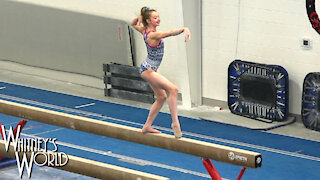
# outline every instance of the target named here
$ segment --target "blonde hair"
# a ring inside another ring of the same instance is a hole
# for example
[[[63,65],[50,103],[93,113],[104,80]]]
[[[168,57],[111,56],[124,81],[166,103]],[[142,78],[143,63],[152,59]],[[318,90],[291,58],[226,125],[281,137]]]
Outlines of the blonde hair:
[[[150,19],[151,13],[157,10],[153,9],[149,9],[151,8],[144,6],[146,7],[142,7],[141,10],[142,22],[145,27],[146,27],[148,26],[147,19]]]

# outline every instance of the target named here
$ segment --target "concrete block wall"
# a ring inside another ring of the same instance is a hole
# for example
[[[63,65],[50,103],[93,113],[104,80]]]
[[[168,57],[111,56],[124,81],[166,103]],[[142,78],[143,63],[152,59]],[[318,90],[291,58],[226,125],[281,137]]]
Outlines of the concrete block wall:
[[[206,0],[202,0],[202,53],[202,65],[203,63],[202,72],[202,79],[203,87],[202,89],[204,98],[226,101],[227,95],[227,69],[230,62],[236,58],[236,54],[238,29],[238,1],[234,1]]]

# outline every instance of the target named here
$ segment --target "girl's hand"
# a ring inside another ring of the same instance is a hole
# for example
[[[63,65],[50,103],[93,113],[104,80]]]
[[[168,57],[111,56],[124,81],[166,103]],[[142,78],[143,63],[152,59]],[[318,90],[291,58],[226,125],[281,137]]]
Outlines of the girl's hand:
[[[138,16],[131,21],[131,25],[138,31],[142,34],[144,33],[145,28],[142,24],[142,16]]]
[[[185,40],[186,43],[188,40],[191,40],[191,34],[189,29],[188,28],[184,28]]]
[[[144,18],[140,15],[136,18],[138,18],[138,23],[142,23],[142,18]]]

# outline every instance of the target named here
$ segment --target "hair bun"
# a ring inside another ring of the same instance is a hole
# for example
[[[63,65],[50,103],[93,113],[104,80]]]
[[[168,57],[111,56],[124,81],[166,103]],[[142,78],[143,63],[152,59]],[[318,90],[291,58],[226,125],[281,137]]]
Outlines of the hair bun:
[[[142,22],[145,27],[147,27],[148,23],[147,24],[147,19],[151,18],[150,17],[150,15],[153,11],[157,11],[153,9],[150,9],[150,7],[145,6],[141,8],[141,10]]]
[[[143,16],[147,10],[146,11],[147,7],[145,6],[141,8],[141,15]]]

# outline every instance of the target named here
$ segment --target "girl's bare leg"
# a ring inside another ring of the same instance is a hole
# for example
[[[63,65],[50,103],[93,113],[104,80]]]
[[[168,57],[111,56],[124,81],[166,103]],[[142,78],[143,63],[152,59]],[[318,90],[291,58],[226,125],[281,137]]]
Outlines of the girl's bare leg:
[[[142,127],[142,132],[145,133],[161,133],[161,132],[157,130],[152,128],[151,126],[153,122],[163,105],[166,100],[167,96],[165,90],[158,88],[154,87],[151,85],[150,85],[156,95],[156,100],[151,107],[149,113],[147,120],[143,128]]]
[[[162,89],[168,91],[169,93],[168,103],[171,115],[172,121],[172,127],[174,131],[176,137],[181,137],[180,123],[179,123],[177,111],[177,100],[178,90],[177,86],[176,86],[160,74],[152,70],[148,70],[142,73],[142,77],[151,84],[152,87],[156,89]]]

